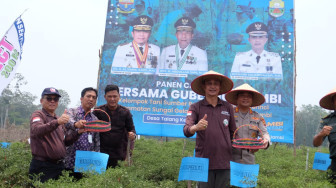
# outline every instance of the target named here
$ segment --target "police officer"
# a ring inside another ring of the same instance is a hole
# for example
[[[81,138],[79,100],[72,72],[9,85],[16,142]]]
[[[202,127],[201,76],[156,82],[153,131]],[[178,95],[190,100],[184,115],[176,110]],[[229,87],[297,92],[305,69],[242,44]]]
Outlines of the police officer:
[[[148,43],[148,40],[151,34],[151,30],[153,25],[153,21],[149,16],[142,15],[135,18],[132,24],[133,25],[133,29],[132,33],[133,41],[129,43],[119,45],[117,48],[112,64],[112,72],[114,74],[113,67],[139,68],[157,69],[158,60],[160,53],[160,49],[158,46]]]
[[[248,84],[244,84],[232,90],[225,95],[225,99],[230,103],[237,106],[234,109],[234,116],[236,121],[236,125],[238,130],[237,133],[239,136],[239,138],[258,138],[258,136],[263,138],[263,149],[269,146],[270,137],[267,131],[266,124],[264,118],[256,112],[251,109],[251,107],[258,106],[265,102],[264,96]],[[259,150],[233,148],[232,154],[233,156],[233,161],[236,162],[246,164],[255,164],[255,158],[254,153]],[[254,125],[252,126],[241,126],[243,125]]]
[[[332,112],[324,118],[323,117],[318,130],[318,133],[314,136],[313,143],[314,146],[317,147],[323,144],[323,141],[327,138],[328,138],[329,144],[329,149],[330,153],[331,165],[327,168],[331,170],[328,172],[328,178],[331,183],[336,184],[336,110],[336,87],[332,90],[326,95],[321,99],[319,103],[321,107],[326,109],[329,110],[334,110],[334,112]]]
[[[193,38],[193,32],[196,26],[195,22],[191,18],[187,17],[182,17],[175,22],[174,26],[176,29],[176,33],[175,35],[178,41],[178,44],[169,46],[163,49],[160,60],[160,69],[184,70],[208,71],[207,52],[195,46],[190,44],[190,43]]]
[[[264,23],[260,22],[254,22],[247,27],[246,31],[249,35],[248,41],[250,42],[252,49],[246,52],[238,52],[235,57],[231,71],[231,78],[233,75],[232,73],[252,73],[273,74],[275,78],[280,79],[283,77],[281,60],[279,53],[269,52],[263,49],[268,39],[267,36],[267,27]],[[277,74],[276,77],[274,74]]]

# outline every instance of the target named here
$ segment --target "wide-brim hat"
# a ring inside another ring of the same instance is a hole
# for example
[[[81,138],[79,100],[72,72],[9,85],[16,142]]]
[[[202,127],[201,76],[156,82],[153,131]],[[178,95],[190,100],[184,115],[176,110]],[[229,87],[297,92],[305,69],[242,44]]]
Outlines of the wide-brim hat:
[[[252,99],[252,103],[251,107],[258,106],[264,103],[265,101],[265,97],[259,92],[248,84],[244,83],[246,84],[241,85],[227,93],[225,96],[226,101],[227,101],[232,104],[237,106],[237,102],[238,94],[241,92],[249,92],[253,93]]]
[[[319,103],[321,107],[322,107],[329,110],[335,110],[335,107],[333,101],[333,96],[335,96],[336,94],[336,88],[335,88],[332,90],[326,95],[321,99]]]
[[[191,85],[191,89],[196,93],[200,95],[205,96],[205,92],[203,88],[204,81],[211,78],[215,78],[215,79],[220,81],[221,84],[220,87],[219,95],[224,94],[231,90],[233,87],[233,83],[231,79],[217,72],[211,70],[207,72],[200,76],[199,76],[192,81]]]

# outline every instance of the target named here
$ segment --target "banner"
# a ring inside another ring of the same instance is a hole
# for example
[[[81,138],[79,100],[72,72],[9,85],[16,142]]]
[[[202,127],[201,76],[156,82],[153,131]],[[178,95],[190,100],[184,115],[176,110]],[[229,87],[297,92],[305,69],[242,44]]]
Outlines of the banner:
[[[8,31],[6,32],[5,36],[1,39],[0,44],[0,97],[4,88],[8,87],[7,86],[13,78],[14,77],[21,60],[22,50],[22,49],[24,42],[25,27],[21,17],[18,17]]]
[[[189,106],[203,98],[192,91],[190,85],[193,79],[209,70],[213,70],[229,77],[234,81],[234,88],[246,82],[265,96],[266,101],[263,105],[253,108],[265,118],[272,142],[293,143],[294,89],[294,34],[293,17],[294,13],[293,0],[235,0],[211,1],[196,0],[192,1],[178,0],[109,0],[106,21],[105,36],[100,69],[98,105],[105,104],[104,89],[109,83],[119,85],[121,98],[119,104],[128,107],[133,115],[137,134],[174,137],[184,137],[183,129]],[[257,34],[249,36],[249,31],[265,31],[266,35]],[[225,99],[223,94],[220,98]]]

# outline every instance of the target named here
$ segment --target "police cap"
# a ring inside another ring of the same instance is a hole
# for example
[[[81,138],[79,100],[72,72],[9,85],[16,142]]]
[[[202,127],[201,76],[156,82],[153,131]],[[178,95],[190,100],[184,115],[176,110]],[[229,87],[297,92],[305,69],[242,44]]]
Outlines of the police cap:
[[[247,27],[246,32],[247,33],[252,36],[262,36],[267,35],[267,27],[264,23],[260,22],[255,22],[251,24]]]
[[[191,18],[187,17],[183,17],[179,19],[175,22],[174,27],[175,27],[177,31],[192,31],[196,28],[196,24],[195,23]]]
[[[153,25],[153,20],[149,17],[145,15],[141,15],[141,16],[136,17],[133,21],[132,25],[134,30],[143,31],[151,31],[151,29]]]

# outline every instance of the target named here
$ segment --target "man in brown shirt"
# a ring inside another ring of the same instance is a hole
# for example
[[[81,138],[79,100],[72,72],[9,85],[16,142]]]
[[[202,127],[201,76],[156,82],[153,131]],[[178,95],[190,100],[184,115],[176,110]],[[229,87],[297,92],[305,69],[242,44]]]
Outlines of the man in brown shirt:
[[[105,94],[104,96],[107,104],[96,107],[105,111],[110,116],[111,126],[111,130],[107,132],[100,132],[100,151],[109,155],[108,163],[107,166],[114,168],[117,164],[119,160],[125,160],[126,154],[126,150],[128,139],[132,142],[135,138],[136,134],[131,112],[125,107],[118,104],[120,97],[119,91],[119,87],[115,85],[107,85],[105,89]],[[94,113],[100,120],[109,121],[105,114],[95,111]]]
[[[187,114],[186,123],[183,129],[185,136],[190,137],[194,135],[197,131],[195,154],[196,157],[209,158],[209,169],[208,182],[200,182],[199,186],[200,188],[209,187],[229,187],[230,183],[230,160],[232,160],[232,150],[231,141],[236,127],[233,110],[232,106],[227,102],[217,97],[231,90],[233,86],[233,82],[227,77],[219,73],[213,71],[209,71],[193,80],[191,87],[194,92],[205,97],[204,99],[196,103],[193,103],[190,107]]]
[[[30,165],[29,172],[30,178],[34,178],[38,174],[43,173],[40,177],[40,181],[44,182],[50,179],[57,179],[61,174],[64,167],[63,160],[66,154],[65,145],[70,145],[79,138],[78,132],[75,132],[70,135],[65,135],[65,130],[63,126],[69,121],[69,116],[65,113],[59,117],[54,113],[57,108],[59,99],[61,96],[56,88],[45,88],[41,96],[40,102],[42,106],[42,110],[35,111],[31,116],[30,125],[30,136],[32,156],[32,160]],[[84,128],[82,127],[76,127],[79,128]]]

